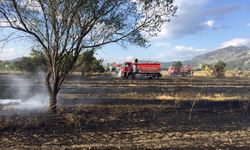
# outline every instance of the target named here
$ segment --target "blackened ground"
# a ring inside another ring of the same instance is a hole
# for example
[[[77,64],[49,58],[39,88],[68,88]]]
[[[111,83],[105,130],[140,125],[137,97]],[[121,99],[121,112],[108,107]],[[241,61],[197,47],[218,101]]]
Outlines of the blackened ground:
[[[191,114],[190,109],[194,101],[191,97],[196,97],[197,94],[208,96],[213,96],[219,94],[226,97],[235,96],[248,96],[250,88],[250,80],[229,78],[222,79],[208,78],[167,78],[159,80],[124,80],[105,76],[91,77],[84,78],[77,76],[71,76],[67,81],[59,97],[59,103],[58,114],[51,114],[44,112],[15,112],[10,109],[8,111],[13,113],[7,113],[3,110],[0,110],[0,149],[250,149],[250,123],[248,100],[238,100],[206,101],[202,100],[197,102]],[[15,98],[15,92],[16,88],[12,88],[14,83],[10,81],[11,75],[3,74],[0,78],[0,90],[5,92],[0,92],[0,99],[9,98]],[[27,98],[38,90],[44,89],[42,81],[36,81],[31,76],[21,76],[27,80],[27,84],[18,86],[27,86],[31,93],[26,96]],[[181,101],[153,99],[160,95],[167,95],[187,98]]]
[[[80,106],[71,106],[60,107],[58,115],[53,115],[45,113],[5,116],[1,116],[0,137],[1,139],[0,144],[2,148],[11,149],[15,148],[19,149],[27,147],[31,149],[41,148],[46,149],[164,149],[168,148],[173,149],[211,149],[220,148],[224,149],[228,148],[233,149],[249,149],[250,139],[250,119],[244,111],[236,109],[215,110],[207,108],[206,110],[202,109],[195,109],[189,121],[189,110],[181,107],[177,109],[163,106],[157,106],[153,105],[149,106],[113,105],[82,105]]]

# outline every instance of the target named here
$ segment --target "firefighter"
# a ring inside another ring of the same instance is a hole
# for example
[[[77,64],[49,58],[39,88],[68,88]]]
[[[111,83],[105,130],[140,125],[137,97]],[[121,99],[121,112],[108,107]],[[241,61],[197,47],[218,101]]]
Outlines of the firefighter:
[[[129,74],[129,72],[124,72],[124,73],[123,77],[126,78],[128,78]],[[125,68],[129,68],[129,64],[126,63],[124,66]]]
[[[137,66],[138,64],[138,59],[135,59],[134,63],[133,64],[133,71],[135,74],[138,70]]]
[[[131,77],[134,78],[135,78],[138,68],[137,67],[138,63],[138,59],[135,59],[132,67],[131,73]]]
[[[206,65],[205,68],[205,72],[207,76],[211,76],[212,72],[212,71],[208,65]]]

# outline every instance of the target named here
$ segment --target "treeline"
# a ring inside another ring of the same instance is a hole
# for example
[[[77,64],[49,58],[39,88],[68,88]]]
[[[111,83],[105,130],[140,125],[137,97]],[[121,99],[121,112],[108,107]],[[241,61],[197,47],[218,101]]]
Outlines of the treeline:
[[[222,61],[219,61],[214,64],[208,65],[210,64],[202,64],[200,69],[203,71],[206,71],[208,76],[223,77],[225,76],[226,67],[226,63]],[[173,63],[172,66],[176,67],[180,69],[183,65],[181,61],[177,61]]]
[[[9,61],[0,61],[0,70],[3,71],[19,71],[31,73],[35,73],[41,71],[47,71],[47,66],[45,58],[39,51],[33,50],[32,49],[30,56],[26,57],[22,57],[15,60]],[[87,73],[97,73],[95,72],[101,73],[105,72],[105,69],[103,65],[103,59],[98,59],[94,56],[96,51],[92,50],[88,50],[81,53],[74,67],[74,71],[81,72],[82,76],[83,75]]]
[[[225,75],[225,73],[226,69],[225,71],[226,65],[226,63],[222,61],[219,61],[214,64],[215,65],[202,64],[201,67],[202,70],[208,72],[209,75],[212,75],[216,77],[224,77]]]

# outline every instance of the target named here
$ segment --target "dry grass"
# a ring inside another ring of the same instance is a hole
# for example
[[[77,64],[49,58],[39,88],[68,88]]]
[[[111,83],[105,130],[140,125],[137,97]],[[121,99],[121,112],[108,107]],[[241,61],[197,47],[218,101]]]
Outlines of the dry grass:
[[[135,87],[139,85],[135,84],[130,84],[132,83],[128,84],[128,87]]]
[[[237,100],[241,101],[250,99],[250,97],[248,96],[244,96],[244,97],[240,95],[234,96],[227,96],[223,94],[215,94],[208,96],[202,95],[199,93],[200,97],[199,95],[199,100],[210,101],[230,101]],[[164,95],[160,95],[155,97],[156,100],[182,100],[182,101],[195,99],[198,97],[195,95],[191,96],[193,95],[187,96],[189,95],[177,96]]]
[[[24,126],[27,127],[34,127],[35,125],[35,127],[39,125],[40,121],[40,118],[37,116],[30,115],[30,116],[23,119],[25,119],[24,123],[25,122]]]
[[[169,76],[168,72],[169,71],[165,70],[160,72],[162,76],[162,77],[166,77]]]
[[[197,76],[205,76],[205,77],[209,76],[208,72],[204,71],[194,71],[194,74],[192,75]]]
[[[225,77],[249,77],[250,73],[249,71],[243,71],[242,74],[238,74],[237,71],[233,70],[226,70],[225,73]],[[211,73],[209,76],[209,73],[205,71],[194,71],[194,76],[198,76],[205,77],[211,76]]]
[[[159,95],[161,96],[156,96],[156,98],[154,99],[161,100],[173,100],[180,99],[180,97],[176,97],[167,95]]]
[[[10,114],[6,116],[0,116],[0,130],[4,130],[10,128],[16,128],[14,127],[19,126],[20,131],[23,128],[34,128],[39,127],[40,123],[44,120],[42,120],[40,115],[38,114],[30,114],[32,113],[26,114],[22,114],[22,116],[20,111],[20,116],[18,115],[12,115]]]
[[[81,118],[79,115],[71,113],[65,113],[67,114],[63,114],[63,116],[65,120],[66,125],[68,126],[72,126],[76,128],[79,128],[80,126],[80,121],[81,123],[80,119],[81,121],[80,117]]]
[[[240,96],[226,96],[223,94],[215,94],[211,96],[202,96],[201,98],[202,100],[215,101],[225,101],[228,100],[226,101],[230,100],[228,101],[233,100],[240,100],[244,99]]]
[[[11,124],[11,118],[6,117],[2,118],[4,117],[0,117],[0,129],[4,129],[10,126]]]
[[[98,98],[104,99],[108,99],[112,98],[119,99],[151,99],[155,98],[155,93],[146,93],[148,94],[133,92],[128,92],[126,93],[115,93],[109,94],[111,93],[105,94],[107,93],[99,94],[60,94],[60,97],[62,97],[66,99],[82,99],[86,98],[89,99],[93,98],[100,99]],[[133,86],[132,84],[131,86]]]
[[[85,98],[90,98],[94,96],[91,94],[73,94],[67,93],[69,94],[60,94],[59,97],[62,97],[66,99],[72,99]]]
[[[66,99],[86,99],[84,98],[91,99],[111,99],[109,98],[116,99],[131,99],[146,100],[150,99],[151,101],[152,99],[159,100],[183,100],[183,101],[187,100],[191,100],[195,98],[196,98],[197,94],[199,94],[201,95],[200,100],[214,101],[241,100],[246,100],[250,99],[250,95],[245,95],[243,96],[238,94],[230,95],[226,95],[219,93],[217,93],[209,95],[205,95],[201,93],[178,93],[174,95],[173,94],[165,93],[167,94],[161,93],[142,93],[132,92],[128,92],[127,93],[123,93],[103,94],[99,94],[101,95],[95,94],[61,94],[60,97],[62,97]]]

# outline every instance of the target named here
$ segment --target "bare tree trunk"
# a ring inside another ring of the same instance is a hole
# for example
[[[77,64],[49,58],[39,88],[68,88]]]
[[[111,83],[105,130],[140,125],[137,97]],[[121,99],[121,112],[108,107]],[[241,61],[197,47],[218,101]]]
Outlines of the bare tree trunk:
[[[57,97],[56,94],[55,96],[53,92],[53,96],[49,97],[50,98],[49,105],[49,111],[52,113],[57,113]]]
[[[45,84],[48,91],[49,101],[49,111],[52,113],[57,113],[57,89],[53,88],[53,90],[50,83],[51,73],[52,72],[48,71],[45,81]]]

